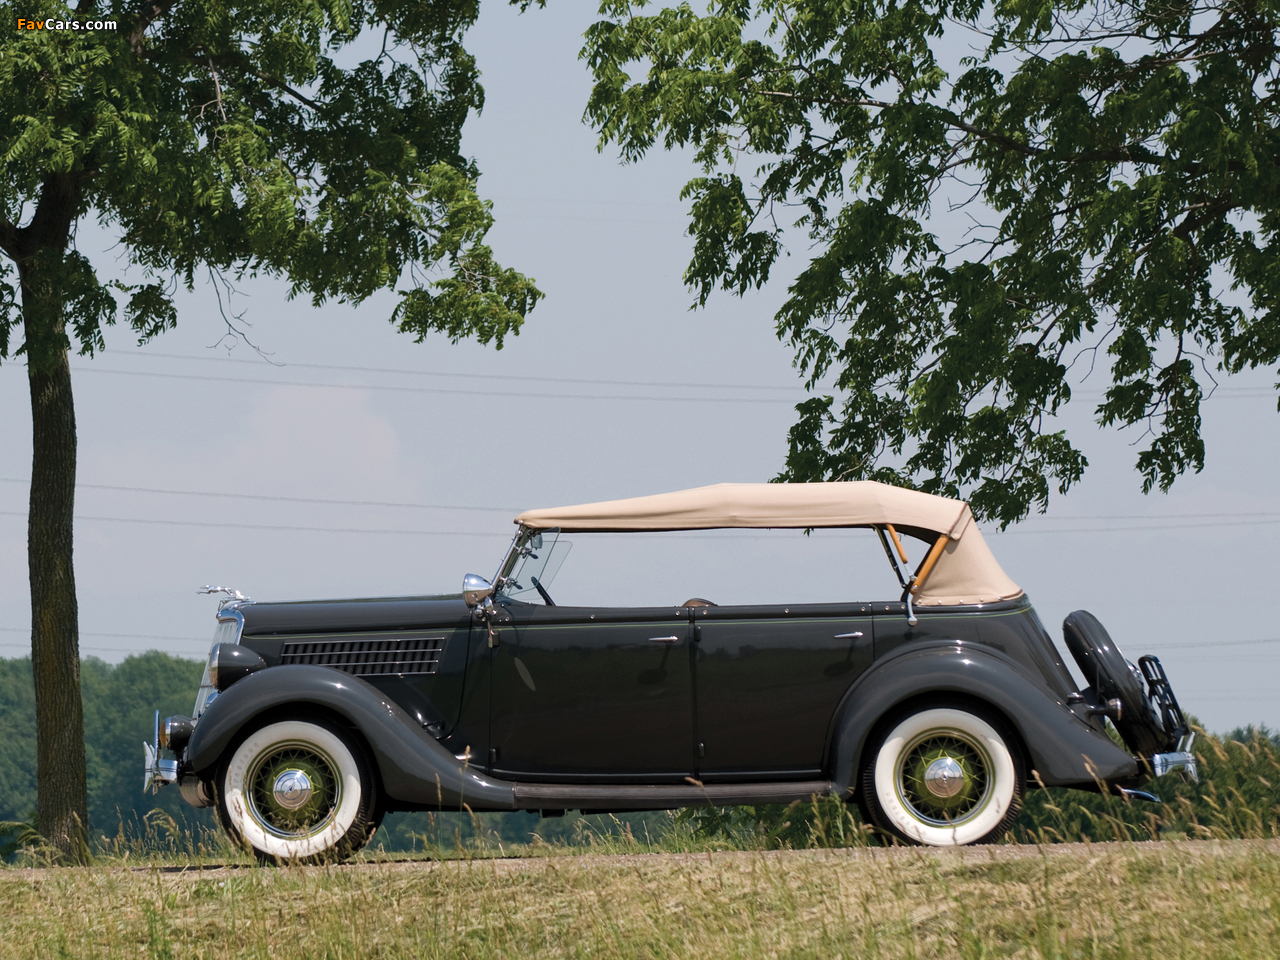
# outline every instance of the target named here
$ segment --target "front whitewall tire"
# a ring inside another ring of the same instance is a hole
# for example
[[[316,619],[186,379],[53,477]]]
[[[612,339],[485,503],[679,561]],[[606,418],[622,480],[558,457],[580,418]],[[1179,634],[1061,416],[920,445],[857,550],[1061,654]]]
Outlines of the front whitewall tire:
[[[260,857],[282,861],[311,861],[343,858],[361,846],[365,840],[371,805],[371,784],[360,760],[344,738],[325,726],[304,720],[286,720],[266,725],[247,735],[226,763],[220,785],[223,816],[232,835],[252,848]],[[262,791],[254,792],[254,781],[263,777],[264,766],[294,752],[304,760],[299,765],[313,771],[312,780],[327,776],[324,799],[316,805],[314,813],[295,824],[282,829]]]
[[[982,716],[964,709],[947,707],[922,710],[902,718],[889,730],[864,772],[864,793],[873,821],[903,839],[930,846],[957,846],[994,840],[1008,830],[1022,805],[1022,768],[1003,732]],[[919,752],[932,744],[940,744],[931,755],[948,759],[946,744],[953,744],[966,774],[963,788],[973,794],[949,812],[944,808],[950,799],[929,794],[909,777],[906,766],[922,762]]]

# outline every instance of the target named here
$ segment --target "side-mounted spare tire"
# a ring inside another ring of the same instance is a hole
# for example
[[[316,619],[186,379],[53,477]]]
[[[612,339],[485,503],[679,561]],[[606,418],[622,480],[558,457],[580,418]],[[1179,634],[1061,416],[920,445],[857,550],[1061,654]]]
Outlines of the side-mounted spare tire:
[[[1180,732],[1166,729],[1160,713],[1153,705],[1140,670],[1124,657],[1103,626],[1093,614],[1080,609],[1067,615],[1063,624],[1065,642],[1086,680],[1100,700],[1118,699],[1121,703],[1120,716],[1112,721],[1125,742],[1135,754],[1146,758],[1173,748]]]
[[[219,765],[215,783],[218,818],[233,840],[250,848],[260,860],[271,862],[317,863],[340,861],[359,850],[372,835],[377,821],[376,783],[366,753],[350,734],[314,717],[279,720],[249,731]]]

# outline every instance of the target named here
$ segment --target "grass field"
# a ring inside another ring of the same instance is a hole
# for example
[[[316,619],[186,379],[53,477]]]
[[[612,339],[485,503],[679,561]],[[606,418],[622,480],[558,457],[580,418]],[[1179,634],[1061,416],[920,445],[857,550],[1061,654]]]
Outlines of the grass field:
[[[188,869],[111,866],[0,871],[0,957],[303,958],[468,958],[511,957],[626,958],[969,958],[1010,956],[1044,958],[1273,958],[1280,954],[1280,845],[1275,841],[1167,841],[1042,847],[1007,845],[951,851],[880,848],[570,856],[371,863],[341,867]]]

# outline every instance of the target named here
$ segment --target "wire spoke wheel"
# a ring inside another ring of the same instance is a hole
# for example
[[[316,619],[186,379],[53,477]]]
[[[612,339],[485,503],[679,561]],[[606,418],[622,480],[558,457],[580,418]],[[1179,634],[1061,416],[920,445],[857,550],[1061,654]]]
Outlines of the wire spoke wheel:
[[[900,840],[927,845],[953,846],[994,841],[1011,827],[1021,807],[1026,774],[1017,741],[1000,717],[967,703],[953,707],[936,707],[898,715],[887,722],[882,738],[868,750],[860,778],[862,804],[870,820],[882,830]]]
[[[981,745],[952,731],[928,733],[904,751],[898,772],[898,786],[899,796],[910,812],[927,824],[941,826],[960,824],[980,812],[990,794],[990,760]]]
[[[274,722],[249,732],[224,761],[219,776],[219,817],[235,840],[249,847],[264,861],[317,863],[344,859],[366,842],[376,821],[375,784],[365,753],[350,735],[318,722],[298,719]]]
[[[299,838],[311,836],[323,830],[334,817],[341,798],[341,783],[335,761],[306,743],[284,743],[260,756],[248,775],[248,811],[264,829],[280,837]]]

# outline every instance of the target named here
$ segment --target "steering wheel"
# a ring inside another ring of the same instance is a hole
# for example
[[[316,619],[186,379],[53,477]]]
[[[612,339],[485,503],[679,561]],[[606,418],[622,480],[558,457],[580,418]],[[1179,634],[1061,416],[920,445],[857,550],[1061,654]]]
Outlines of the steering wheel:
[[[537,577],[531,577],[531,582],[542,598],[547,606],[552,607],[556,605],[546,590],[540,582]]]

